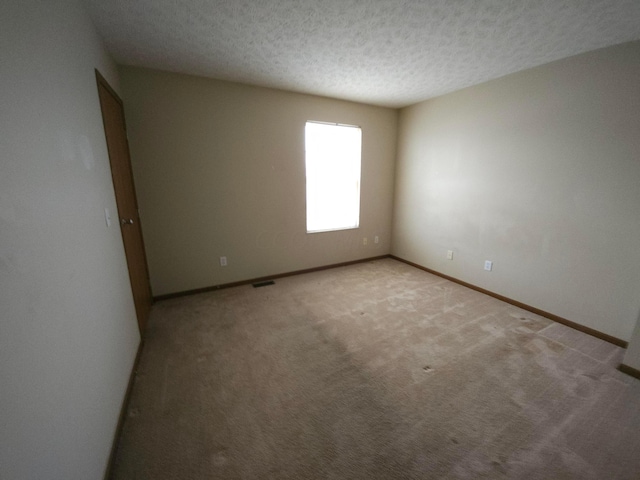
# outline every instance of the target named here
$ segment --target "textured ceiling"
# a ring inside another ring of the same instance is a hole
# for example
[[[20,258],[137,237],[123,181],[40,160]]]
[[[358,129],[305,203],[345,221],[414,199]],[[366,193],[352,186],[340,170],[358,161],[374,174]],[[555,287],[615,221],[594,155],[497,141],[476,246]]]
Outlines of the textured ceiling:
[[[204,76],[391,107],[404,106],[521,70],[587,51],[640,38],[640,0],[262,0],[84,0],[100,34],[118,63]]]

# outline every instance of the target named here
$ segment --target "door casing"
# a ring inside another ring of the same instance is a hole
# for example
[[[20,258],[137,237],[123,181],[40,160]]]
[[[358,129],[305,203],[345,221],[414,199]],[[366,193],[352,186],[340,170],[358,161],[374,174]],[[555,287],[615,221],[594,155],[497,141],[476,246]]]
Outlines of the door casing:
[[[139,330],[142,335],[146,326],[152,301],[148,269],[131,164],[124,112],[123,102],[101,74],[96,70],[96,77],[114,189],[118,213],[118,224],[121,231],[134,301]]]

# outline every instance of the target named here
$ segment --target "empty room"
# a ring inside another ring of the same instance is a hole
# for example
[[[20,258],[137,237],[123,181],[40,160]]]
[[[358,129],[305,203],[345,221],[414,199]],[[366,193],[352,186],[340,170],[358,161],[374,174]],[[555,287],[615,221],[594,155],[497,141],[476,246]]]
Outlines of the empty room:
[[[639,479],[640,471],[640,3],[635,0],[264,0],[132,0],[8,0],[0,5],[2,56],[0,64],[0,480],[325,479]]]

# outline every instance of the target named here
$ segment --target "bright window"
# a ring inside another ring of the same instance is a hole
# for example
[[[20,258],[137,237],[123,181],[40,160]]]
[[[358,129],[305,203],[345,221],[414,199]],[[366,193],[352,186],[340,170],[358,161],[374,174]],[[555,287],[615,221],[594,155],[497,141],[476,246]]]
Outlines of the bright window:
[[[361,153],[361,128],[354,126],[311,122],[307,122],[305,129],[306,199],[307,215],[307,233],[356,228],[359,226]]]

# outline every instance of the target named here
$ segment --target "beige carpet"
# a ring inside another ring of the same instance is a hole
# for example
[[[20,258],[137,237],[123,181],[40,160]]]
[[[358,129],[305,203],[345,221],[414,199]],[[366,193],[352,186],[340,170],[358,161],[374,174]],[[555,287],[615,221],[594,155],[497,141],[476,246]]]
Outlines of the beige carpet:
[[[276,285],[259,288],[246,286],[159,302],[153,310],[114,467],[114,479],[503,479],[640,479],[640,381],[616,371],[624,350],[396,261],[387,259],[276,280]]]

